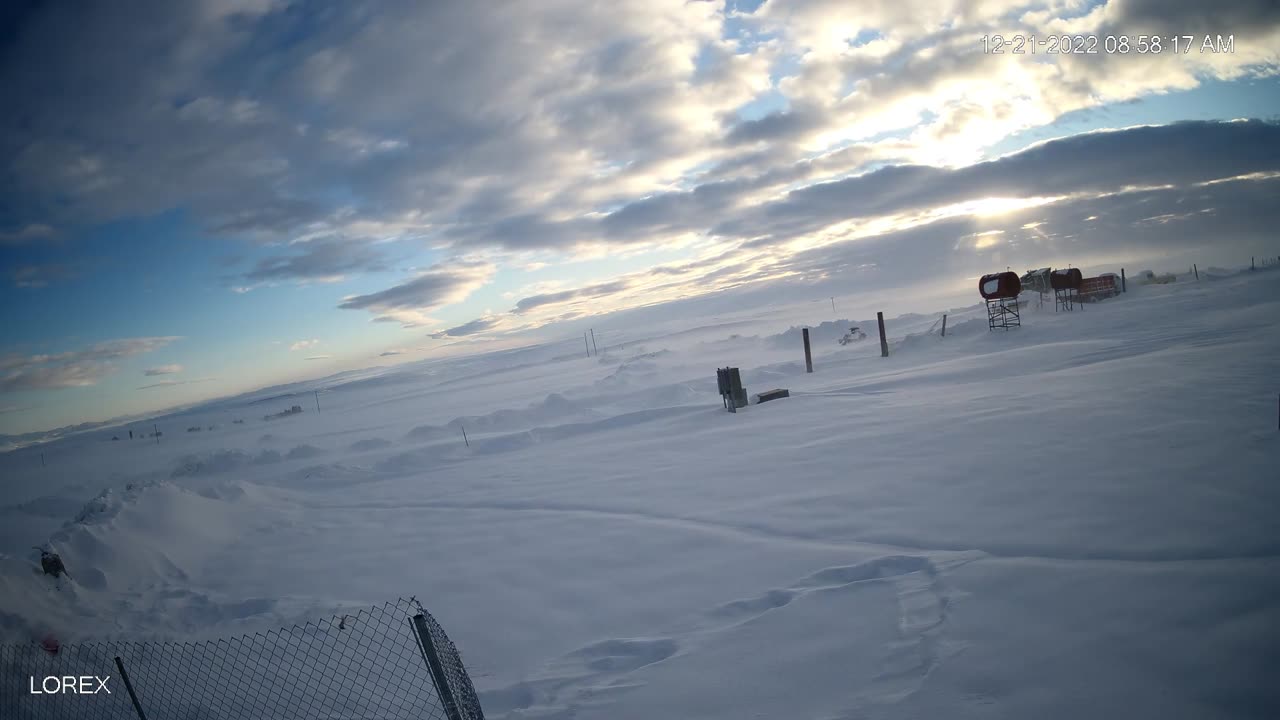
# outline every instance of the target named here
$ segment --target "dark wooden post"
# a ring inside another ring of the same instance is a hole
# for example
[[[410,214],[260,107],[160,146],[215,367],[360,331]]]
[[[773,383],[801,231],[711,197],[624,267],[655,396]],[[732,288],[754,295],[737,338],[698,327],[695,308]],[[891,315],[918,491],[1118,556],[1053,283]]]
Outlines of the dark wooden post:
[[[317,414],[321,413],[320,412],[320,405],[318,399],[318,391],[314,391],[315,399],[317,410]]]
[[[947,316],[948,315],[944,314],[942,320],[941,336],[945,338],[947,323]]]
[[[462,434],[464,438],[464,443],[465,443],[468,448],[469,446],[469,441],[465,432],[465,427],[461,425],[460,426],[460,427]]]
[[[803,328],[802,331],[803,342],[806,366],[806,373],[813,373],[813,365],[811,353],[810,336],[808,328]]]
[[[158,425],[154,424],[153,425],[153,430],[155,434],[157,444],[159,444],[160,440],[159,439]]]
[[[1121,271],[1122,286],[1121,291],[1123,292],[1127,292],[1127,281],[1124,268],[1122,268]]]
[[[584,333],[584,345],[587,357],[591,357],[590,346],[588,340],[587,333]]]
[[[593,329],[590,329],[592,349],[597,357],[599,354],[598,347],[596,346],[596,342]]]
[[[1193,272],[1197,281],[1199,280],[1198,272],[1198,268],[1196,264],[1193,264]]]
[[[888,357],[889,353],[886,333],[884,321],[883,312],[877,312],[877,320],[879,332],[882,357]]]
[[[1252,271],[1256,270],[1256,266],[1255,261],[1256,261],[1256,257],[1251,257],[1251,271]]]

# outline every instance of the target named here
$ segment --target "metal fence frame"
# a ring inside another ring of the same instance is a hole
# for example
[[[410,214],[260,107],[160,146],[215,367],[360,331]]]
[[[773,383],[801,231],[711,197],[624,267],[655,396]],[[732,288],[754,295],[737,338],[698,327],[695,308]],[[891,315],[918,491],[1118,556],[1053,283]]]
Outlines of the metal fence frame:
[[[67,645],[47,650],[42,644],[0,645],[0,720],[60,720],[65,717],[92,720],[214,720],[312,720],[322,718],[403,718],[453,720],[484,720],[480,704],[459,653],[438,622],[414,598],[400,599],[353,613],[272,631],[191,643],[102,641]],[[91,678],[68,693],[63,679]]]

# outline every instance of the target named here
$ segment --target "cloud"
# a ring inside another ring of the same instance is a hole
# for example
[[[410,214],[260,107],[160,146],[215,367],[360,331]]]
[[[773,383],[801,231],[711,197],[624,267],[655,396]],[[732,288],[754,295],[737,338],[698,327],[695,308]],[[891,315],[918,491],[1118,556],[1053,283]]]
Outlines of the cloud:
[[[302,340],[296,341],[290,345],[289,350],[294,351],[305,349],[318,345],[320,341],[317,339],[311,339],[307,340]]]
[[[888,153],[897,161],[951,167],[971,162],[1009,134],[1049,125],[1065,114],[1225,79],[1267,75],[1280,59],[1280,21],[1272,3],[1244,2],[1211,12],[1188,0],[1166,4],[1120,0],[1083,9],[1074,3],[993,0],[971,6],[882,0],[852,4],[835,0],[771,0],[748,12],[709,3],[622,1],[606,5],[570,1],[512,6],[499,13],[471,4],[416,3],[289,8],[270,2],[234,5],[233,12],[152,0],[121,10],[104,3],[72,11],[52,3],[35,8],[15,22],[0,94],[23,98],[23,114],[0,119],[0,132],[13,159],[0,174],[2,237],[39,237],[64,221],[93,222],[184,208],[210,231],[273,241],[312,240],[298,252],[261,261],[234,284],[243,290],[261,282],[330,280],[384,268],[369,241],[428,237],[436,246],[569,249],[576,245],[674,243],[707,229],[707,209],[724,219],[798,182],[836,181]],[[1033,59],[983,55],[976,39],[991,32],[1134,32],[1134,28],[1184,33],[1236,32],[1236,53],[1218,56],[1041,55]],[[247,95],[241,79],[263,67],[273,68]],[[701,195],[668,194],[700,182]],[[510,27],[521,27],[521,43],[510,42]],[[591,220],[625,206],[608,223]]]
[[[179,373],[183,371],[183,366],[179,364],[168,364],[145,369],[143,373],[146,376],[156,376]]]
[[[494,272],[494,267],[488,263],[460,262],[451,264],[439,265],[409,280],[384,290],[369,294],[346,297],[338,307],[342,309],[366,310],[377,315],[376,322],[386,318],[408,325],[424,324],[430,321],[427,314],[438,308],[463,301],[473,292],[487,282]]]
[[[243,280],[252,283],[261,283],[287,280],[300,281],[332,282],[342,280],[347,274],[386,270],[383,256],[371,246],[362,241],[329,238],[321,240],[314,240],[299,244],[301,251],[290,255],[267,258],[259,261],[254,268],[243,275]]]
[[[202,383],[217,380],[217,377],[205,377],[196,379],[176,381],[175,380],[167,381],[163,381],[138,387],[137,390],[144,390]]]
[[[24,265],[13,267],[10,273],[15,287],[19,288],[36,289],[43,288],[52,283],[68,280],[75,277],[77,273],[70,265],[55,263],[54,264],[32,265]]]
[[[441,339],[451,337],[459,337],[471,335],[483,332],[492,329],[501,323],[501,319],[496,317],[482,317],[451,328],[430,334],[433,339]]]
[[[329,355],[317,355],[313,356],[309,356],[303,359],[310,361],[317,360],[326,360],[332,357]]]
[[[339,308],[367,311],[373,322],[440,328],[432,313],[470,297],[508,263],[520,267],[659,250],[664,263],[676,249],[694,260],[620,278],[598,277],[577,288],[530,287],[503,323],[535,322],[820,272],[788,257],[944,223],[952,216],[973,217],[993,198],[1064,208],[1137,186],[1179,185],[1275,169],[1274,124],[1180,124],[1066,138],[1000,159],[992,156],[1001,141],[1085,113],[1217,81],[1268,78],[1280,67],[1280,19],[1274,3],[1246,2],[1211,8],[1191,1],[1114,0],[1104,3],[996,0],[971,5],[894,0],[770,0],[747,12],[716,3],[638,0],[514,4],[500,12],[470,3],[291,5],[267,1],[213,5],[146,0],[126,6],[41,4],[24,13],[8,32],[0,95],[22,99],[22,112],[0,116],[0,243],[29,243],[80,225],[180,209],[206,230],[283,248],[226,281],[236,294],[270,283],[331,281],[389,269],[385,240],[484,262],[447,262],[379,290],[345,297]],[[1166,34],[1236,32],[1236,52],[1228,54],[995,57],[980,51],[982,34],[1157,32]],[[18,269],[13,278],[31,288],[57,279],[55,271]],[[479,319],[441,332],[448,336],[511,328]],[[1203,220],[1165,206],[1166,225]]]
[[[390,350],[384,351],[379,354],[379,357],[388,357],[401,355],[406,353],[407,351],[403,349],[392,349]]]
[[[180,338],[174,336],[129,338],[102,342],[81,350],[52,354],[41,354],[25,356],[14,354],[0,356],[0,392],[12,392],[90,386],[115,371],[115,360],[154,351]]]
[[[626,280],[616,280],[591,285],[580,288],[531,296],[519,300],[513,312],[517,314],[523,314],[535,309],[550,305],[555,305],[577,300],[596,298],[620,292],[627,289],[631,286],[631,282]]]
[[[992,198],[1030,198],[1115,192],[1131,187],[1179,185],[1280,169],[1280,124],[1254,120],[1235,122],[1190,122],[1083,134],[1042,143],[1012,155],[955,169],[920,166],[892,166],[836,182],[813,185],[788,193],[784,198],[754,207],[712,229],[714,234],[744,239],[763,238],[772,243],[802,237],[840,221],[897,214]]]
[[[43,223],[33,222],[11,230],[0,230],[0,245],[15,245],[25,243],[32,240],[51,237],[55,234],[53,228]]]

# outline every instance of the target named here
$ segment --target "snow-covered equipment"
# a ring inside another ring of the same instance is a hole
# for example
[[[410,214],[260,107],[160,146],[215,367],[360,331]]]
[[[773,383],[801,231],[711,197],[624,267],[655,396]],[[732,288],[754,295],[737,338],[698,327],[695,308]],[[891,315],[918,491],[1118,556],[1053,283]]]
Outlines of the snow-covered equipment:
[[[36,547],[41,553],[40,559],[42,571],[46,574],[57,578],[64,574],[68,574],[65,566],[59,554],[45,548]]]
[[[1051,268],[1046,267],[1028,271],[1019,279],[1024,289],[1042,294],[1048,294],[1052,289],[1050,278]]]
[[[1058,269],[1051,272],[1050,279],[1051,286],[1054,290],[1079,289],[1083,281],[1083,274],[1078,268],[1069,268],[1067,269]]]
[[[778,399],[789,397],[789,390],[784,388],[779,388],[762,392],[755,396],[756,401],[755,404],[763,403]]]
[[[1021,293],[1022,287],[1020,279],[1016,273],[1007,271],[1002,273],[989,274],[981,277],[979,285],[980,293],[985,300],[995,300],[1005,298],[1015,298]]]
[[[1055,294],[1055,311],[1060,310],[1071,311],[1079,301],[1080,289],[1083,283],[1083,274],[1078,268],[1055,269],[1050,276],[1050,282]]]
[[[1018,297],[1022,289],[1021,281],[1018,275],[1010,271],[984,275],[979,279],[978,290],[986,302],[990,331],[998,328],[1007,329],[1020,326],[1020,311]]]
[[[1084,278],[1078,290],[1079,298],[1082,302],[1095,302],[1116,296],[1120,293],[1119,277],[1114,274],[1108,273],[1096,277]]]
[[[717,379],[719,392],[726,408],[731,412],[736,413],[738,408],[747,406],[748,400],[746,390],[742,385],[739,368],[733,367],[717,368]]]
[[[855,326],[855,327],[850,328],[849,332],[842,336],[837,342],[841,345],[847,345],[853,342],[859,341],[866,338],[865,332],[861,331],[859,327]]]

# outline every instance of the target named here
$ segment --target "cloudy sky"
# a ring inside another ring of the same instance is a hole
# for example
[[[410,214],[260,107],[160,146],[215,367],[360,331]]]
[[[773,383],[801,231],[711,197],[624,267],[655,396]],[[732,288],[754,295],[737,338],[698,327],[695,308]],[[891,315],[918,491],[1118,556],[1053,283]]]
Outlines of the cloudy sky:
[[[72,3],[6,2],[0,21],[0,431],[11,434],[157,409],[292,379],[570,333],[574,321],[668,301],[783,286],[819,297],[931,280],[958,289],[983,270],[1052,264],[1236,263],[1274,250],[1280,178],[1280,8],[1271,0],[1207,3],[1196,0],[1027,1],[837,0],[414,2],[215,0]],[[1096,35],[1095,54],[1050,53],[1045,37]],[[987,53],[995,36],[1038,36],[1038,51]],[[1161,36],[1162,53],[1137,53],[1137,35]],[[1129,54],[1109,51],[1119,34],[1133,39]]]

